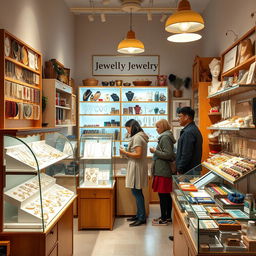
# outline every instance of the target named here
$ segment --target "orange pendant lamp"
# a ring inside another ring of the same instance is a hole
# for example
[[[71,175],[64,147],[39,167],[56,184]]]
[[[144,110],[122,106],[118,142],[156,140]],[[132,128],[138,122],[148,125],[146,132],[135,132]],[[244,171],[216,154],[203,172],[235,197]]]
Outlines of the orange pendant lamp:
[[[191,33],[196,32],[204,28],[204,21],[201,15],[198,13],[192,10],[190,4],[188,0],[181,0],[179,3],[178,7],[178,11],[170,16],[167,20],[165,26],[165,30],[172,33]]]
[[[136,39],[135,34],[135,33],[132,29],[132,12],[130,12],[130,29],[127,34],[127,37],[118,44],[118,49],[116,50],[120,53],[127,54],[134,54],[143,53],[145,50],[144,45],[140,40]]]

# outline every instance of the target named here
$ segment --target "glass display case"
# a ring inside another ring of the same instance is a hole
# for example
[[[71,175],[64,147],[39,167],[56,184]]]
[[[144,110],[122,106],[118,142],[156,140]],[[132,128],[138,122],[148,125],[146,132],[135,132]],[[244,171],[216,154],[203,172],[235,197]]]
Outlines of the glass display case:
[[[101,188],[113,187],[114,180],[113,177],[113,168],[112,164],[113,146],[113,136],[108,134],[103,134],[87,135],[83,134],[80,139],[80,156],[79,179],[79,188]]]
[[[4,214],[3,227],[3,231],[33,231],[44,232],[47,227],[52,225],[59,215],[72,202],[75,197],[75,193],[57,184],[54,175],[58,172],[64,171],[58,168],[53,172],[45,171],[53,165],[66,158],[73,156],[73,149],[71,144],[65,136],[57,132],[50,133],[39,133],[28,136],[15,136],[5,135],[3,139],[4,145],[5,184],[4,189],[4,197],[3,210]]]
[[[90,87],[86,86],[81,86],[79,89],[79,130],[80,136],[83,134],[112,134],[113,136],[114,147],[113,156],[117,156],[120,157],[119,152],[120,145],[124,146],[127,145],[125,123],[130,119],[136,119],[150,138],[149,147],[156,147],[158,135],[155,129],[155,123],[161,119],[168,119],[169,112],[168,101],[169,94],[168,87],[154,86],[94,86]],[[148,150],[148,156],[152,156],[152,154]]]
[[[197,252],[211,255],[214,251],[214,254],[222,253],[240,253],[241,256],[245,252],[256,253],[255,240],[256,236],[251,234],[256,233],[256,218],[255,199],[251,196],[245,195],[237,191],[232,184],[227,182],[225,178],[218,172],[210,171],[203,175],[195,175],[195,170],[193,169],[185,174],[173,176],[173,185],[174,191],[173,196],[175,200],[174,205],[178,207],[179,215],[185,227],[185,232],[187,232],[192,239]],[[252,159],[251,162],[247,161],[248,166],[256,165]],[[174,222],[174,229],[176,227]]]

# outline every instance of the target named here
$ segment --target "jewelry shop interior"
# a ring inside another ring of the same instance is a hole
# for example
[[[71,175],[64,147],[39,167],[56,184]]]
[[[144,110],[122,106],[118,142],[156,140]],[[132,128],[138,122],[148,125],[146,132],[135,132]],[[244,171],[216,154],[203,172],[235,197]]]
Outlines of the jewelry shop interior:
[[[0,0],[0,146],[0,255],[15,256],[87,256],[158,255],[193,256],[256,255],[256,12],[256,0],[250,0],[69,0]]]

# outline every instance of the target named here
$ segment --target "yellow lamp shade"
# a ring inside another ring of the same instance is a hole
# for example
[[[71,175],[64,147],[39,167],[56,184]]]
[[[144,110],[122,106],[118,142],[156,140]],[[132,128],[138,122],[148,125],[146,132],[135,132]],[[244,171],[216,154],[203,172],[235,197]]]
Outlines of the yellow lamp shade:
[[[171,42],[180,43],[184,43],[189,42],[196,41],[200,39],[201,39],[202,36],[200,34],[192,33],[181,33],[177,34],[174,34],[168,37],[167,40]]]
[[[178,7],[178,11],[170,16],[167,20],[165,26],[165,30],[172,33],[189,33],[198,31],[204,28],[204,21],[202,17],[199,13],[192,11],[189,2],[186,0],[181,0]]]
[[[127,34],[127,38],[123,40],[118,44],[118,49],[116,50],[120,53],[127,54],[135,54],[142,53],[145,51],[144,44],[139,40],[135,38],[135,34],[134,31],[130,30]]]

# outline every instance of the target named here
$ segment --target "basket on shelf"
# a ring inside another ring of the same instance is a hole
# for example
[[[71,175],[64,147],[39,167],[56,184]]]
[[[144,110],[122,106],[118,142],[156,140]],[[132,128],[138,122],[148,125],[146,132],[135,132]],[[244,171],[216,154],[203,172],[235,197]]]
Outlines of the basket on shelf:
[[[147,86],[151,85],[152,81],[133,81],[134,86]]]
[[[93,78],[88,78],[90,79],[86,79],[82,80],[84,86],[97,86],[98,84],[98,80],[97,80]]]

